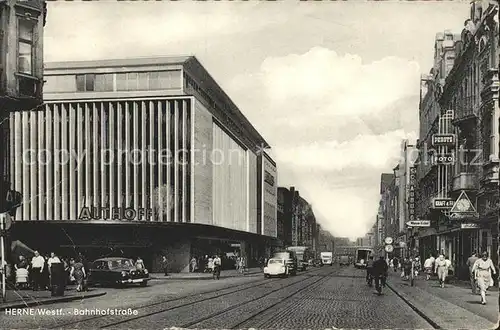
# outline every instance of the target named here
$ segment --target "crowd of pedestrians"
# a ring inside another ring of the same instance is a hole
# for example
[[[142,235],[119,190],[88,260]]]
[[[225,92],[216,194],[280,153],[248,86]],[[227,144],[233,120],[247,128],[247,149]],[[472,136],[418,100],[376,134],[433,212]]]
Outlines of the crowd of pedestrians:
[[[488,289],[494,285],[494,281],[493,276],[497,274],[496,268],[489,256],[488,252],[483,252],[480,257],[475,251],[468,259],[466,263],[468,268],[471,288],[473,295],[479,294],[481,297],[480,303],[486,305],[486,293]],[[452,264],[447,255],[440,254],[436,259],[432,254],[423,263],[423,268],[425,275],[425,280],[430,280],[432,276],[436,276],[441,288],[445,288],[445,284],[452,269]],[[415,272],[415,277],[420,271],[421,260],[418,256],[413,258],[404,258],[401,262],[396,257],[390,260],[390,266],[396,272],[401,269],[401,278],[409,279],[412,268]]]
[[[80,253],[77,257],[71,258],[65,258],[58,256],[53,252],[48,255],[44,255],[35,250],[31,258],[24,255],[19,255],[16,261],[11,263],[3,262],[6,274],[9,284],[17,289],[32,289],[33,291],[46,290],[52,290],[54,294],[58,296],[67,284],[76,284],[78,292],[86,290],[86,280],[88,276],[88,267],[85,259]],[[57,293],[54,293],[54,289]]]

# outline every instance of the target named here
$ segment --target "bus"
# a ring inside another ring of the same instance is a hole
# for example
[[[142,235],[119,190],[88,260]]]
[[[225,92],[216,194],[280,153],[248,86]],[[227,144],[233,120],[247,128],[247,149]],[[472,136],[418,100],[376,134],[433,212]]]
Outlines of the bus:
[[[309,248],[310,247],[302,246],[292,246],[285,249],[288,251],[292,251],[296,253],[297,259],[298,269],[304,271],[306,270],[310,259],[314,259],[314,256],[312,252]]]
[[[369,256],[373,256],[374,252],[373,250],[374,249],[361,247],[362,248],[357,248],[356,252],[355,265],[356,268],[365,268]]]

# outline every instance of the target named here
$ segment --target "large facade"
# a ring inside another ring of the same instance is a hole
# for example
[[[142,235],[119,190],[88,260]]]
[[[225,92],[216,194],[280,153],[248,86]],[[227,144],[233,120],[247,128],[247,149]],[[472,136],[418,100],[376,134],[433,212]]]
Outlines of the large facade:
[[[465,262],[473,251],[487,251],[496,262],[498,234],[498,148],[499,143],[498,126],[499,121],[498,90],[498,23],[494,21],[498,14],[498,2],[483,1],[471,3],[471,13],[460,36],[449,33],[437,34],[435,45],[435,64],[429,75],[422,78],[424,92],[420,106],[420,137],[418,145],[420,153],[417,169],[418,178],[417,201],[417,216],[431,221],[431,228],[414,229],[413,235],[417,240],[421,254],[443,253],[449,256],[455,268],[455,275],[467,277],[468,271]],[[427,161],[431,153],[443,156],[450,155],[450,162]],[[465,211],[457,208],[457,200],[470,200],[470,205]],[[435,137],[445,135],[450,141],[439,140]]]
[[[259,191],[259,178],[276,177],[276,165],[267,154],[265,167],[258,167],[259,152],[269,146],[194,57],[179,57],[86,62],[46,63],[45,108],[38,111],[12,113],[10,120],[14,133],[11,148],[14,158],[24,160],[15,164],[10,176],[14,186],[25,196],[22,209],[16,217],[21,237],[29,228],[28,223],[52,222],[88,224],[147,224],[163,228],[178,239],[183,235],[175,235],[174,223],[180,231],[192,224],[186,238],[168,247],[156,246],[157,253],[175,254],[177,271],[184,269],[190,256],[217,252],[210,250],[216,241],[227,240],[227,246],[238,246],[240,253],[253,260],[265,253],[262,249],[276,237],[276,198]],[[265,197],[264,218],[259,217],[259,201]],[[204,225],[210,226],[211,233],[199,229]],[[266,185],[266,193],[274,191]],[[83,240],[81,245],[93,245]],[[273,171],[267,163],[275,164]],[[274,206],[274,212],[267,205]]]

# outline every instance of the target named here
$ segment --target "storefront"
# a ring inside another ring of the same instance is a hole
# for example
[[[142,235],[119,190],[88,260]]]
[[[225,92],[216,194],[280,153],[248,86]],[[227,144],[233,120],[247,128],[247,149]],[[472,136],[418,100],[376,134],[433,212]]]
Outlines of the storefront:
[[[259,258],[265,256],[266,248],[279,245],[279,241],[276,238],[207,225],[178,223],[128,223],[108,221],[49,221],[24,221],[15,223],[12,227],[10,237],[12,241],[19,240],[32,249],[47,254],[54,252],[60,256],[70,258],[76,256],[80,253],[90,260],[94,260],[101,257],[118,256],[133,258],[141,257],[144,261],[147,268],[154,272],[162,270],[161,262],[162,256],[167,256],[170,272],[189,272],[189,263],[193,256],[199,257],[212,254],[228,255],[232,253],[245,256],[249,262],[248,266],[252,267]],[[228,267],[232,268],[234,264],[228,262]]]

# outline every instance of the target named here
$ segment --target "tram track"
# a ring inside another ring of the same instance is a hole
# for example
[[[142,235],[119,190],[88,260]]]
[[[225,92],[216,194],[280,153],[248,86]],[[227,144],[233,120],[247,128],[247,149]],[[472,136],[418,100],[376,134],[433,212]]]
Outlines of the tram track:
[[[298,294],[304,291],[313,289],[320,285],[322,281],[323,281],[329,277],[329,275],[323,275],[311,283],[307,286],[303,287],[296,291],[295,291],[283,298],[276,299],[276,301],[269,305],[267,305],[263,308],[260,308],[256,311],[252,312],[250,316],[247,316],[236,324],[229,328],[232,329],[238,329],[242,328],[241,326],[255,319],[269,309],[274,307],[280,304]],[[180,326],[183,328],[207,328],[199,326],[201,327],[195,326],[203,322],[205,322],[211,319],[215,319],[219,318],[228,312],[233,311],[241,307],[246,306],[261,299],[263,299],[275,292],[269,294],[252,300],[233,307],[226,310],[222,311],[216,315],[205,318],[194,323],[193,322]]]
[[[201,322],[205,319],[210,319],[215,315],[221,315],[237,308],[258,300],[273,293],[283,290],[292,286],[302,285],[306,281],[316,282],[320,279],[315,279],[315,275],[310,275],[306,273],[301,273],[303,274],[288,279],[293,281],[284,285],[283,281],[270,281],[257,286],[240,290],[236,290],[232,293],[241,293],[244,291],[257,287],[261,287],[267,284],[277,284],[278,288],[273,289],[248,300],[232,305],[231,306],[202,317],[197,317],[193,320],[188,322],[179,322],[179,324],[169,324],[170,326],[174,326],[182,328],[187,328],[193,325]],[[203,310],[203,306],[199,306],[198,309],[196,305],[212,299],[216,299],[227,294],[212,298],[210,298],[190,303],[183,304],[179,306],[151,312],[141,315],[132,317],[115,322],[109,323],[99,328],[110,328],[120,326],[120,327],[135,328],[134,323],[144,322],[140,320],[152,322],[148,318],[156,317],[157,318],[162,318],[162,314],[166,314],[170,312],[176,312],[180,311],[192,315],[191,313],[195,312],[197,314]],[[132,325],[126,324],[128,323],[132,323]],[[253,294],[249,292],[250,295]]]
[[[86,327],[89,322],[95,322],[104,321],[105,327],[116,325],[145,317],[199,303],[248,290],[260,287],[272,282],[276,282],[272,279],[264,279],[242,284],[236,284],[220,289],[210,290],[188,295],[165,300],[155,301],[157,302],[143,304],[131,307],[132,308],[140,313],[149,309],[154,309],[154,312],[148,312],[138,316],[126,317],[128,316],[120,316],[98,315],[68,322],[59,323],[49,328],[54,329],[85,324]],[[307,271],[299,273],[299,276],[309,275],[310,272],[313,272],[318,269],[312,269]],[[113,322],[109,324],[105,321],[113,318],[120,318],[120,321]],[[173,306],[166,307],[170,304],[173,304]],[[91,326],[93,328],[102,326]],[[177,302],[180,304],[175,304]]]

